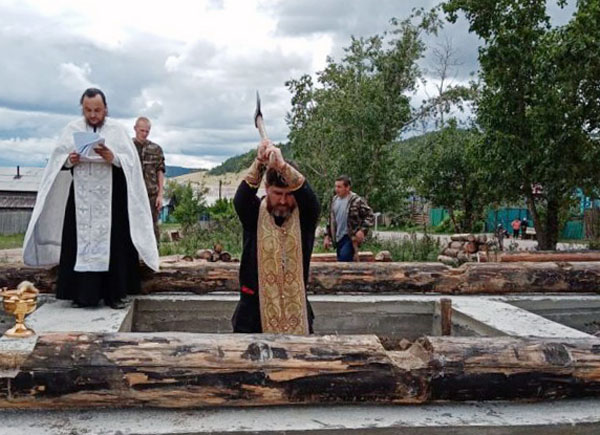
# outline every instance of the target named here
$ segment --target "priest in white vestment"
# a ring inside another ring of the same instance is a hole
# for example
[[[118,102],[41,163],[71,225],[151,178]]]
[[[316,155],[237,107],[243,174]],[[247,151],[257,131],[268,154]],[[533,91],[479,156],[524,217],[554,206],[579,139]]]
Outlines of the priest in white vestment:
[[[72,300],[75,306],[96,306],[101,301],[114,308],[120,308],[125,295],[138,292],[140,287],[139,258],[153,270],[158,270],[158,254],[151,213],[138,154],[125,128],[107,117],[106,96],[98,89],[90,87],[81,97],[83,117],[68,124],[63,131],[45,169],[32,216],[25,236],[23,257],[26,265],[44,267],[59,265],[57,284],[57,298]],[[100,139],[84,153],[75,143],[74,133],[86,135]]]

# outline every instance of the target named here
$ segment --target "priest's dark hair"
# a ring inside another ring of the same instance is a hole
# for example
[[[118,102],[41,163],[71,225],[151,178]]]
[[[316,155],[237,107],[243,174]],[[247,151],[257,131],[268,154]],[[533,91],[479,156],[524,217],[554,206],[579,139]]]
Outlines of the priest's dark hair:
[[[269,168],[266,173],[266,186],[272,186],[282,188],[288,188],[289,186],[287,182],[277,170],[273,168]],[[300,170],[295,162],[286,160],[287,163],[295,169]]]
[[[100,89],[96,88],[87,88],[83,93],[80,99],[80,105],[82,105],[85,97],[89,98],[93,98],[98,95],[100,95],[104,104],[105,108],[107,105],[105,94]]]

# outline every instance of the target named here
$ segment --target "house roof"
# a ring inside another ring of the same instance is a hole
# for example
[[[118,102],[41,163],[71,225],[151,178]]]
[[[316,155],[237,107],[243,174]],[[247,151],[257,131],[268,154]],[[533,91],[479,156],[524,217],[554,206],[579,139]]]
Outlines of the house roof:
[[[0,209],[33,209],[36,201],[36,193],[29,193],[21,195],[17,195],[8,193],[4,193],[4,194],[0,192]]]
[[[37,192],[45,168],[31,167],[20,167],[19,170],[20,178],[14,178],[17,174],[17,169],[16,165],[11,167],[0,167],[0,192]]]

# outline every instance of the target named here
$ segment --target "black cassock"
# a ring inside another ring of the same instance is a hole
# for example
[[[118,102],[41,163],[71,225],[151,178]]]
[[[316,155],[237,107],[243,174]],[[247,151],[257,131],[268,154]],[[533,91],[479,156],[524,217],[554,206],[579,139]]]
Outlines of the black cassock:
[[[260,307],[258,281],[257,236],[258,217],[261,200],[257,195],[258,189],[249,186],[246,181],[242,181],[237,190],[233,201],[237,213],[243,227],[243,249],[239,272],[240,288],[240,299],[231,320],[234,332],[249,333],[261,333],[262,329],[260,313]],[[308,282],[310,262],[313,248],[316,229],[320,212],[320,205],[317,198],[306,180],[302,186],[293,192],[299,210],[300,220],[304,278],[305,286]],[[313,326],[314,315],[311,306],[307,299],[309,332],[313,333]],[[277,225],[282,225],[284,219],[276,217],[274,220]]]
[[[69,299],[81,306],[97,306],[100,300],[104,300],[105,305],[112,305],[117,304],[129,293],[138,293],[140,288],[139,257],[131,239],[127,206],[127,191],[125,175],[121,168],[112,166],[112,198],[110,252],[109,270],[105,272],[74,272],[77,252],[77,243],[74,190],[72,182],[65,211],[56,295],[58,299]]]

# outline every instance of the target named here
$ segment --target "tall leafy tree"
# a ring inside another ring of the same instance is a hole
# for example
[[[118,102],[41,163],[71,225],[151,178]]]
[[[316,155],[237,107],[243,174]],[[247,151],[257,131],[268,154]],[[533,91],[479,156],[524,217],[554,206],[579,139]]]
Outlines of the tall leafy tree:
[[[457,232],[468,232],[473,231],[473,225],[482,216],[483,210],[489,200],[487,186],[482,182],[483,176],[480,163],[477,159],[476,151],[482,138],[480,133],[475,129],[466,130],[457,128],[456,120],[450,119],[445,127],[438,131],[421,136],[417,141],[412,141],[411,150],[405,153],[407,158],[404,172],[418,195],[428,200],[433,206],[447,209]]]
[[[486,184],[495,189],[497,198],[512,201],[524,198],[535,222],[539,249],[555,249],[559,232],[559,214],[568,204],[575,189],[579,187],[589,189],[598,184],[597,160],[600,155],[594,122],[598,117],[597,89],[599,76],[593,74],[595,61],[589,53],[581,53],[598,46],[598,1],[578,1],[578,12],[571,22],[563,27],[553,28],[546,10],[546,0],[448,0],[443,7],[450,21],[456,21],[459,12],[463,12],[470,24],[470,31],[475,32],[484,42],[479,50],[480,74],[483,83],[477,105],[478,122],[486,135],[478,152],[480,161],[485,169]]]
[[[410,20],[402,21],[392,20],[392,32],[367,38],[353,38],[343,59],[338,63],[329,57],[326,68],[318,74],[317,84],[307,75],[288,81],[286,85],[292,94],[292,108],[287,120],[290,130],[289,137],[294,156],[304,168],[322,201],[329,199],[335,178],[342,173],[352,176],[354,189],[363,195],[375,209],[384,209],[404,196],[396,172],[398,162],[394,148],[394,144],[403,129],[414,120],[415,113],[410,104],[409,94],[414,91],[420,72],[417,63],[425,48],[421,38],[422,31],[434,31],[438,24],[435,14],[424,14],[420,24],[416,25]]]

